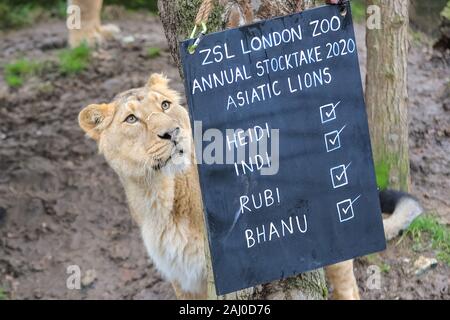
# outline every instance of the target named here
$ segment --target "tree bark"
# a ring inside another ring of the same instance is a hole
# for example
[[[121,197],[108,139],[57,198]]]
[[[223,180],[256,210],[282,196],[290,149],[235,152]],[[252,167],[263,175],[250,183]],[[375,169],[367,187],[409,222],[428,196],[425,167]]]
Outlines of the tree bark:
[[[409,0],[367,0],[367,5],[378,5],[381,9],[381,29],[367,30],[366,36],[367,52],[366,100],[378,186],[383,189],[388,187],[408,191],[410,184],[410,177],[408,137],[407,92],[407,65],[408,43],[408,29],[409,21],[408,14]]]
[[[314,6],[316,0],[217,0],[207,22],[208,32],[220,31],[227,27],[235,27],[252,22],[254,17],[261,19],[284,15]],[[317,270],[286,279],[236,292],[228,295],[218,297],[215,293],[209,250],[207,251],[208,271],[208,299],[324,299],[328,296],[324,273],[322,269]],[[178,49],[179,41],[188,38],[193,28],[195,19],[202,0],[158,0],[158,6],[159,12],[171,53],[180,71],[180,74],[183,78]]]

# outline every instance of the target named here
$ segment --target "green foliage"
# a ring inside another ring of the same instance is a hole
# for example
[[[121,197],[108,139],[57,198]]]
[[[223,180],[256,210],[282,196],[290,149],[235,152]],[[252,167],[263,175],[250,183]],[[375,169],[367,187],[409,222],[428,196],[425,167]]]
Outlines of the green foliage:
[[[161,49],[157,47],[150,47],[147,51],[147,53],[148,57],[152,59],[153,58],[155,58],[161,55]]]
[[[384,190],[388,188],[389,184],[390,167],[388,163],[386,162],[380,162],[375,164],[375,168],[377,185],[381,190]]]
[[[431,242],[431,247],[437,251],[437,258],[450,266],[450,229],[447,225],[440,224],[436,217],[428,215],[418,217],[414,220],[408,229],[406,234],[412,238],[415,243],[415,247],[418,249],[422,248],[424,243]]]
[[[361,22],[365,20],[366,14],[366,5],[364,0],[352,0],[350,1],[351,5],[353,19],[357,22]]]
[[[390,272],[391,268],[391,266],[385,262],[382,262],[379,267],[381,272],[386,274]]]
[[[0,30],[13,29],[33,25],[36,21],[51,17],[64,18],[66,15],[67,0],[0,0]],[[153,13],[157,12],[157,0],[135,0],[131,1],[125,0],[105,0],[103,5],[121,5],[129,9],[137,10],[139,9],[146,10]]]
[[[13,62],[4,66],[4,73],[5,79],[7,83],[10,87],[20,87],[23,83],[26,78],[37,73],[41,69],[43,65],[39,63],[26,59],[21,59]]]
[[[35,10],[31,4],[27,4],[20,6],[11,6],[3,2],[0,2],[0,29],[10,29],[22,27],[30,24],[34,22],[37,16],[41,15],[41,11]]]
[[[15,75],[8,75],[4,77],[6,81],[9,86],[14,88],[22,86],[23,82],[23,78],[20,77]]]
[[[0,0],[0,30],[13,29],[31,25],[41,19],[52,17],[65,18],[66,13],[67,0],[32,1],[17,0]]]
[[[65,1],[58,1],[52,9],[52,11],[56,17],[63,19],[65,19],[67,15],[67,1],[63,0]]]
[[[441,15],[444,18],[448,20],[450,20],[450,1],[448,1],[446,7],[442,10]]]
[[[87,44],[84,43],[79,46],[75,48],[71,49],[66,49],[59,53],[59,69],[62,74],[75,74],[80,72],[84,70],[88,66],[91,55],[91,50]]]
[[[65,1],[63,0],[0,0],[0,4],[5,4],[9,6],[19,6],[30,5],[46,7],[51,7],[55,6],[58,2]]]
[[[65,0],[0,0],[0,4],[5,4],[11,6],[19,6],[28,5],[39,6],[48,8],[52,8],[61,4],[62,3],[66,4],[68,2]],[[151,8],[157,8],[157,0],[131,0],[133,1],[127,0],[104,0],[104,5],[114,4],[119,5],[123,5],[132,9]]]
[[[423,42],[422,35],[422,33],[418,31],[414,30],[410,30],[410,35],[411,35],[414,42],[419,44]]]
[[[125,0],[106,0],[104,1],[105,5],[121,5],[127,7],[127,8],[136,10],[139,9],[146,9],[152,12],[157,12],[157,0],[135,0],[131,1]]]

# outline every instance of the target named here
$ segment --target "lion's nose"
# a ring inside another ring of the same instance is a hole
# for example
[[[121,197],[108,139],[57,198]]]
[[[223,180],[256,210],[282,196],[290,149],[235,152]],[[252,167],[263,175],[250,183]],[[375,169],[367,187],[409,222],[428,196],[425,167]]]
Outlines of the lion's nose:
[[[178,135],[180,131],[180,129],[181,128],[177,127],[173,129],[171,129],[167,131],[162,134],[158,134],[158,137],[165,140],[170,140],[174,141]]]

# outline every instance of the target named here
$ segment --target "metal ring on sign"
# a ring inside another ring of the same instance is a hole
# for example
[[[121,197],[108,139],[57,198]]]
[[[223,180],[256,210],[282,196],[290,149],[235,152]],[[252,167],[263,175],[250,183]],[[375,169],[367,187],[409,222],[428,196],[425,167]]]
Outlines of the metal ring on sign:
[[[340,12],[341,16],[345,17],[347,14],[347,3],[349,3],[349,0],[340,0],[339,2],[340,8]]]
[[[188,52],[191,54],[195,53],[195,51],[203,37],[204,37],[207,31],[207,27],[205,22],[202,22],[201,25],[202,25],[202,29],[200,33],[197,36],[194,43],[188,47]],[[194,38],[196,30],[197,30],[197,25],[195,25],[193,30],[191,33],[190,38]]]

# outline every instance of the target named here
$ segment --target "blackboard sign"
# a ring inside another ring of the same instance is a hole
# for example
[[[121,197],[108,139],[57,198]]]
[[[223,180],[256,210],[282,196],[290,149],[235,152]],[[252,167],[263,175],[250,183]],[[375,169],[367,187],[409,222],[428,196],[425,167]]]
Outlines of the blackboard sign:
[[[231,30],[206,35],[192,55],[187,48],[194,43],[194,39],[183,41],[180,48],[184,71],[186,93],[190,111],[217,293],[222,294],[289,276],[384,249],[385,241],[375,176],[354,32],[349,4],[341,6],[325,6]]]

